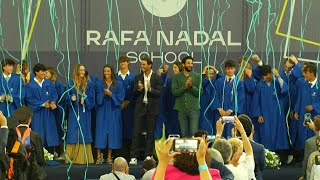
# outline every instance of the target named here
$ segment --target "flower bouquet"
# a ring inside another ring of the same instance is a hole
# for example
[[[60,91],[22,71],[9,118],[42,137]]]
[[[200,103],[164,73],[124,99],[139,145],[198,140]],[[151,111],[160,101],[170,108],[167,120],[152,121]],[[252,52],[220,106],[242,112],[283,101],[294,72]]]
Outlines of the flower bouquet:
[[[279,168],[279,167],[281,164],[279,156],[274,152],[270,151],[267,149],[265,149],[265,150],[266,166],[270,168]]]
[[[44,148],[43,147],[44,154],[44,158],[46,161],[53,160],[54,155],[50,153]]]

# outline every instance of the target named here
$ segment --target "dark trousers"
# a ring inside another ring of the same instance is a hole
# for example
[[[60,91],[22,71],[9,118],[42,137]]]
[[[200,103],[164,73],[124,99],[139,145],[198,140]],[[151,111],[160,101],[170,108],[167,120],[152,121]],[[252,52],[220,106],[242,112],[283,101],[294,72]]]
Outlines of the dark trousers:
[[[131,149],[130,156],[133,158],[137,158],[139,154],[139,146],[140,148],[139,140],[139,136],[141,136],[141,132],[145,129],[147,133],[146,137],[146,141],[145,156],[149,156],[153,155],[154,141],[154,133],[157,115],[158,114],[153,111],[152,110],[152,104],[144,104],[142,103],[135,107],[134,118],[134,123],[133,136]]]

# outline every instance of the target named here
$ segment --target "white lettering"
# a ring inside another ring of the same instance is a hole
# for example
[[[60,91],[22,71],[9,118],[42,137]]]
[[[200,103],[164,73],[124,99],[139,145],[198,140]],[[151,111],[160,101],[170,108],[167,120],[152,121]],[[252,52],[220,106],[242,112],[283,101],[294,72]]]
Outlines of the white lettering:
[[[163,31],[157,31],[157,45],[160,46],[163,39],[165,43],[165,44],[169,46],[172,46],[173,44],[173,31],[170,31],[170,42],[167,37]],[[162,37],[162,39],[159,38]]]
[[[207,44],[209,40],[209,36],[206,32],[202,31],[194,31],[194,46],[198,46],[205,45]],[[201,35],[200,40],[202,41],[198,42],[198,35]]]
[[[106,45],[107,42],[110,43],[108,42],[112,41],[116,44],[114,45],[119,45],[119,42],[114,32],[115,31],[107,31],[106,36],[105,34],[105,39],[102,44],[102,45]],[[112,36],[112,38],[110,38],[110,33]]]
[[[241,46],[241,42],[231,42],[231,38],[232,40],[231,35],[232,35],[231,31],[228,31],[228,46]]]
[[[132,38],[126,38],[125,35],[128,34],[132,34],[135,32],[133,31],[121,31],[121,45],[124,45],[125,43],[125,41],[130,41],[128,42],[132,41]]]
[[[223,46],[226,46],[226,44],[222,35],[221,31],[214,31],[213,36],[212,34],[212,39],[209,44],[210,46],[214,43],[212,42],[221,42]],[[214,38],[217,36],[218,34],[218,38]]]
[[[187,32],[188,31],[180,31],[179,36],[178,34],[178,39],[175,44],[175,45],[179,45],[179,43],[184,41],[185,42],[189,44],[187,45],[192,45],[190,38]]]
[[[144,42],[142,41],[146,42],[146,45],[150,45],[150,42],[145,31],[139,31],[136,37],[136,40],[134,41],[134,45],[138,45],[136,44],[140,41]],[[139,36],[144,36],[142,38]]]
[[[100,39],[101,35],[99,31],[92,30],[88,30],[87,33],[87,45],[91,45],[90,41],[91,42],[92,40],[96,45],[100,45],[99,41],[98,40]],[[96,35],[95,37],[91,37],[91,34],[95,34]]]

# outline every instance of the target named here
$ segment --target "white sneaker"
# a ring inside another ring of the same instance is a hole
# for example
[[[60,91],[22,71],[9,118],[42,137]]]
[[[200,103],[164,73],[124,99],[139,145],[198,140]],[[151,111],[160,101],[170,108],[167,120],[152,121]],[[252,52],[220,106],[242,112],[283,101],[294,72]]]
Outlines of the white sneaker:
[[[288,158],[286,164],[290,164],[291,163],[293,159],[293,155],[288,155]]]
[[[137,165],[137,158],[131,158],[130,162],[128,163],[131,165]]]
[[[56,159],[58,160],[66,160],[65,154],[63,154],[65,153],[61,154],[59,158]]]

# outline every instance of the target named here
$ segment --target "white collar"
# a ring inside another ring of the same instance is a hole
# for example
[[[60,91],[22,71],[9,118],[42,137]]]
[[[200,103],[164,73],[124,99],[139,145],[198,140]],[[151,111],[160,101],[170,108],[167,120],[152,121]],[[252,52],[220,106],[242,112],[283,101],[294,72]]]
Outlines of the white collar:
[[[25,127],[29,128],[30,127],[26,124],[20,124],[16,127]]]
[[[311,82],[309,80],[309,82],[311,85],[312,88],[316,83],[317,82],[317,78],[315,78],[315,80]]]
[[[153,72],[152,70],[151,70],[149,75],[147,77],[144,72],[143,74],[145,78],[150,78]]]
[[[118,71],[118,75],[122,75],[125,76],[130,75],[130,71],[128,70],[126,74],[122,74],[121,71]]]
[[[8,76],[3,73],[3,75],[5,79],[8,78],[10,79],[12,74],[9,74]]]
[[[41,84],[44,82],[44,78],[40,83],[36,77],[34,77],[34,79],[39,85],[43,85]]]
[[[235,79],[235,75],[231,76],[231,77],[226,75],[226,80],[227,80],[231,78],[231,80]]]

